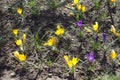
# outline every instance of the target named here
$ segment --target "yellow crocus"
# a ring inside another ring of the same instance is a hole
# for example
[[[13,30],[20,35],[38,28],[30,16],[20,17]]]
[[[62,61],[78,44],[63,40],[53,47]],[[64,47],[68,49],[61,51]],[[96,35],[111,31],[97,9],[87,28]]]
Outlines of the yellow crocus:
[[[115,35],[116,37],[120,37],[120,33],[117,32]]]
[[[111,0],[112,3],[115,3],[117,1],[115,0]]]
[[[22,9],[21,8],[17,8],[17,12],[20,16],[22,13]]]
[[[86,7],[82,5],[82,9],[81,9],[83,13],[86,11]]]
[[[63,35],[65,31],[64,28],[62,28],[58,23],[57,27],[57,31],[56,29],[55,34],[59,36]]]
[[[24,44],[26,40],[26,36],[25,32],[22,36],[22,37]]]
[[[80,3],[77,7],[77,8],[79,12],[82,8],[82,5]]]
[[[116,31],[116,30],[114,26],[112,24],[111,27],[110,31],[114,33],[115,35]]]
[[[19,61],[25,61],[26,59],[26,55],[22,53],[17,52],[19,51],[14,51],[13,54]]]
[[[13,29],[12,31],[15,36],[17,36],[19,30],[17,29]]]
[[[69,60],[69,59],[67,55],[64,55],[64,58],[67,63]]]
[[[51,37],[47,42],[42,45],[47,46],[55,46],[56,44],[56,38],[55,37]]]
[[[16,40],[15,42],[17,46],[21,46],[22,44],[22,40],[20,39]]]
[[[69,60],[68,56],[66,55],[64,55],[64,58],[69,68],[71,68],[75,66],[79,61],[79,59],[74,57],[73,56],[72,60]]]
[[[93,24],[92,26],[94,31],[98,31],[98,26],[99,28],[98,22],[95,22],[94,26]]]
[[[74,57],[73,56],[72,61],[73,66],[74,66],[78,63],[79,59]]]
[[[80,0],[74,0],[73,3],[75,5],[77,5],[79,1]]]
[[[111,52],[111,57],[113,61],[117,56],[117,53],[113,50]]]
[[[26,55],[22,53],[20,54],[19,55],[19,60],[21,61],[25,61],[26,59]]]

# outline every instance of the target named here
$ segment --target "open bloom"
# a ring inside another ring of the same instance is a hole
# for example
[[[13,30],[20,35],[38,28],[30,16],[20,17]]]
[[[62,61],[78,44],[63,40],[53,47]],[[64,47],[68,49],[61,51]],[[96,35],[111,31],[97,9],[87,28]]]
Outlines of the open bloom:
[[[47,46],[55,46],[56,44],[56,38],[55,37],[51,37],[47,42],[42,45]]]
[[[70,60],[69,59],[67,55],[64,55],[64,58],[69,68],[71,68],[75,66],[79,61],[79,59],[74,57]]]
[[[22,40],[20,39],[16,40],[15,42],[17,46],[21,46],[22,44]]]
[[[94,58],[94,52],[90,52],[92,53],[87,54],[87,58],[89,62],[93,62]]]
[[[110,55],[112,60],[113,60],[117,57],[117,53],[113,50],[111,51],[111,55]]]
[[[63,35],[65,31],[64,28],[60,27],[59,23],[57,26],[57,30],[56,30],[55,34],[59,36]]]
[[[17,52],[19,51],[14,51],[13,54],[19,61],[25,61],[26,59],[26,55],[22,53]]]
[[[98,31],[98,26],[99,28],[98,22],[94,22],[96,23],[92,25],[94,31]]]
[[[75,5],[77,5],[79,1],[80,0],[74,0],[73,3]]]
[[[80,20],[80,21],[76,23],[78,27],[82,28],[82,20]]]
[[[17,35],[19,30],[17,29],[13,29],[12,32],[16,37]]]
[[[17,12],[20,16],[22,13],[22,9],[21,8],[17,8]]]

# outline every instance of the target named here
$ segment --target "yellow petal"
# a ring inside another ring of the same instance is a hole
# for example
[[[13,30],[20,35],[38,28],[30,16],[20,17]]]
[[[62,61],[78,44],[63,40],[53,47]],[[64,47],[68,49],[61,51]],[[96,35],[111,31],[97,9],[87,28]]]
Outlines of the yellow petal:
[[[56,44],[56,38],[55,37],[51,37],[47,42],[42,45],[47,46],[55,46]]]
[[[22,52],[22,54],[19,54],[19,60],[21,61],[25,61],[26,59],[26,54],[25,56]]]
[[[72,61],[71,60],[67,62],[69,68],[72,68],[73,66]]]
[[[82,5],[82,12],[84,13],[86,11],[86,7]]]
[[[117,53],[113,50],[111,52],[111,57],[113,60],[117,57]]]
[[[80,5],[82,4],[78,5],[77,9],[78,9],[79,12],[82,8],[82,5]]]
[[[78,4],[79,0],[74,0],[73,4],[76,5]]]
[[[26,34],[24,33],[22,37],[24,44],[26,40]]]
[[[73,56],[72,61],[73,66],[74,66],[78,63],[79,59],[74,57]]]
[[[19,58],[19,52],[18,51],[14,51],[13,54],[16,58]]]
[[[17,46],[21,46],[22,44],[22,40],[20,39],[16,40],[15,42]]]
[[[112,3],[116,2],[116,0],[111,0]]]
[[[15,36],[17,36],[18,32],[18,29],[13,29],[13,31],[12,31]]]
[[[120,33],[118,33],[114,34],[118,37],[120,37]]]
[[[67,63],[69,60],[67,55],[64,55],[64,58]]]
[[[114,26],[112,24],[111,27],[110,31],[114,33],[115,35],[116,31],[116,30]]]
[[[57,30],[55,32],[56,35],[59,36],[63,35],[64,33],[64,28],[60,27],[60,25],[57,25]]]
[[[17,8],[17,11],[20,16],[22,13],[22,9],[21,8]]]
[[[93,25],[93,30],[96,31],[97,31],[99,26],[98,27],[98,22],[95,22],[94,26],[93,24],[92,27]]]

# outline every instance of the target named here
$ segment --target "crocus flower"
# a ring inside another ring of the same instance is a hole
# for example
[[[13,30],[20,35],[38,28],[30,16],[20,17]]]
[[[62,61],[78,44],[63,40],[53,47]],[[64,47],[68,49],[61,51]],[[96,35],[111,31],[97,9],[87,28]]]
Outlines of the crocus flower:
[[[82,8],[82,5],[80,3],[77,7],[77,8],[79,12]]]
[[[107,37],[106,33],[101,34],[103,35],[103,41],[105,44],[106,40],[106,36]]]
[[[111,59],[113,60],[117,57],[117,53],[113,50],[111,52]]]
[[[55,37],[51,37],[47,42],[42,45],[47,46],[55,46],[56,44],[56,38]]]
[[[77,5],[79,1],[80,0],[74,0],[73,3],[75,5]]]
[[[116,30],[114,26],[112,24],[111,27],[110,31],[115,34],[116,32]]]
[[[96,23],[92,25],[94,31],[98,31],[98,26],[99,28],[98,22],[94,22]]]
[[[80,21],[76,23],[78,27],[82,28],[82,20],[80,20]]]
[[[93,62],[94,58],[94,52],[90,52],[92,53],[87,54],[87,58],[89,62]]]
[[[17,8],[17,12],[20,16],[22,13],[22,9],[21,8]]]
[[[21,46],[22,44],[22,40],[20,39],[16,40],[15,42],[17,46]]]
[[[26,55],[22,53],[17,52],[19,51],[14,51],[13,54],[20,62],[21,60],[21,62],[26,60]]]
[[[117,1],[115,0],[111,0],[112,3],[115,3]]]
[[[86,10],[86,8],[83,4],[82,6],[82,12],[84,13]]]
[[[64,55],[64,58],[67,64],[70,69],[76,65],[79,61],[79,59],[74,57],[73,56],[72,60],[69,60],[68,56],[66,55]]]
[[[59,36],[63,35],[65,31],[64,28],[62,28],[58,23],[57,28],[57,29],[55,33],[58,37]]]
[[[17,36],[19,30],[17,29],[13,29],[13,31],[12,31],[15,36]]]

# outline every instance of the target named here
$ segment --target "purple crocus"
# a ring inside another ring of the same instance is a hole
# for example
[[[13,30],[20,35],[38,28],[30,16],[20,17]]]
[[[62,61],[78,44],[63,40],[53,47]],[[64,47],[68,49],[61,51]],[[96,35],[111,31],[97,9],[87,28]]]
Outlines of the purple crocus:
[[[106,36],[107,37],[106,33],[101,34],[103,35],[103,41],[105,44],[106,40]]]
[[[77,25],[77,26],[81,28],[82,28],[82,20],[81,20],[75,24]]]
[[[89,52],[91,53],[87,54],[87,58],[89,62],[93,62],[94,58],[94,52]]]

